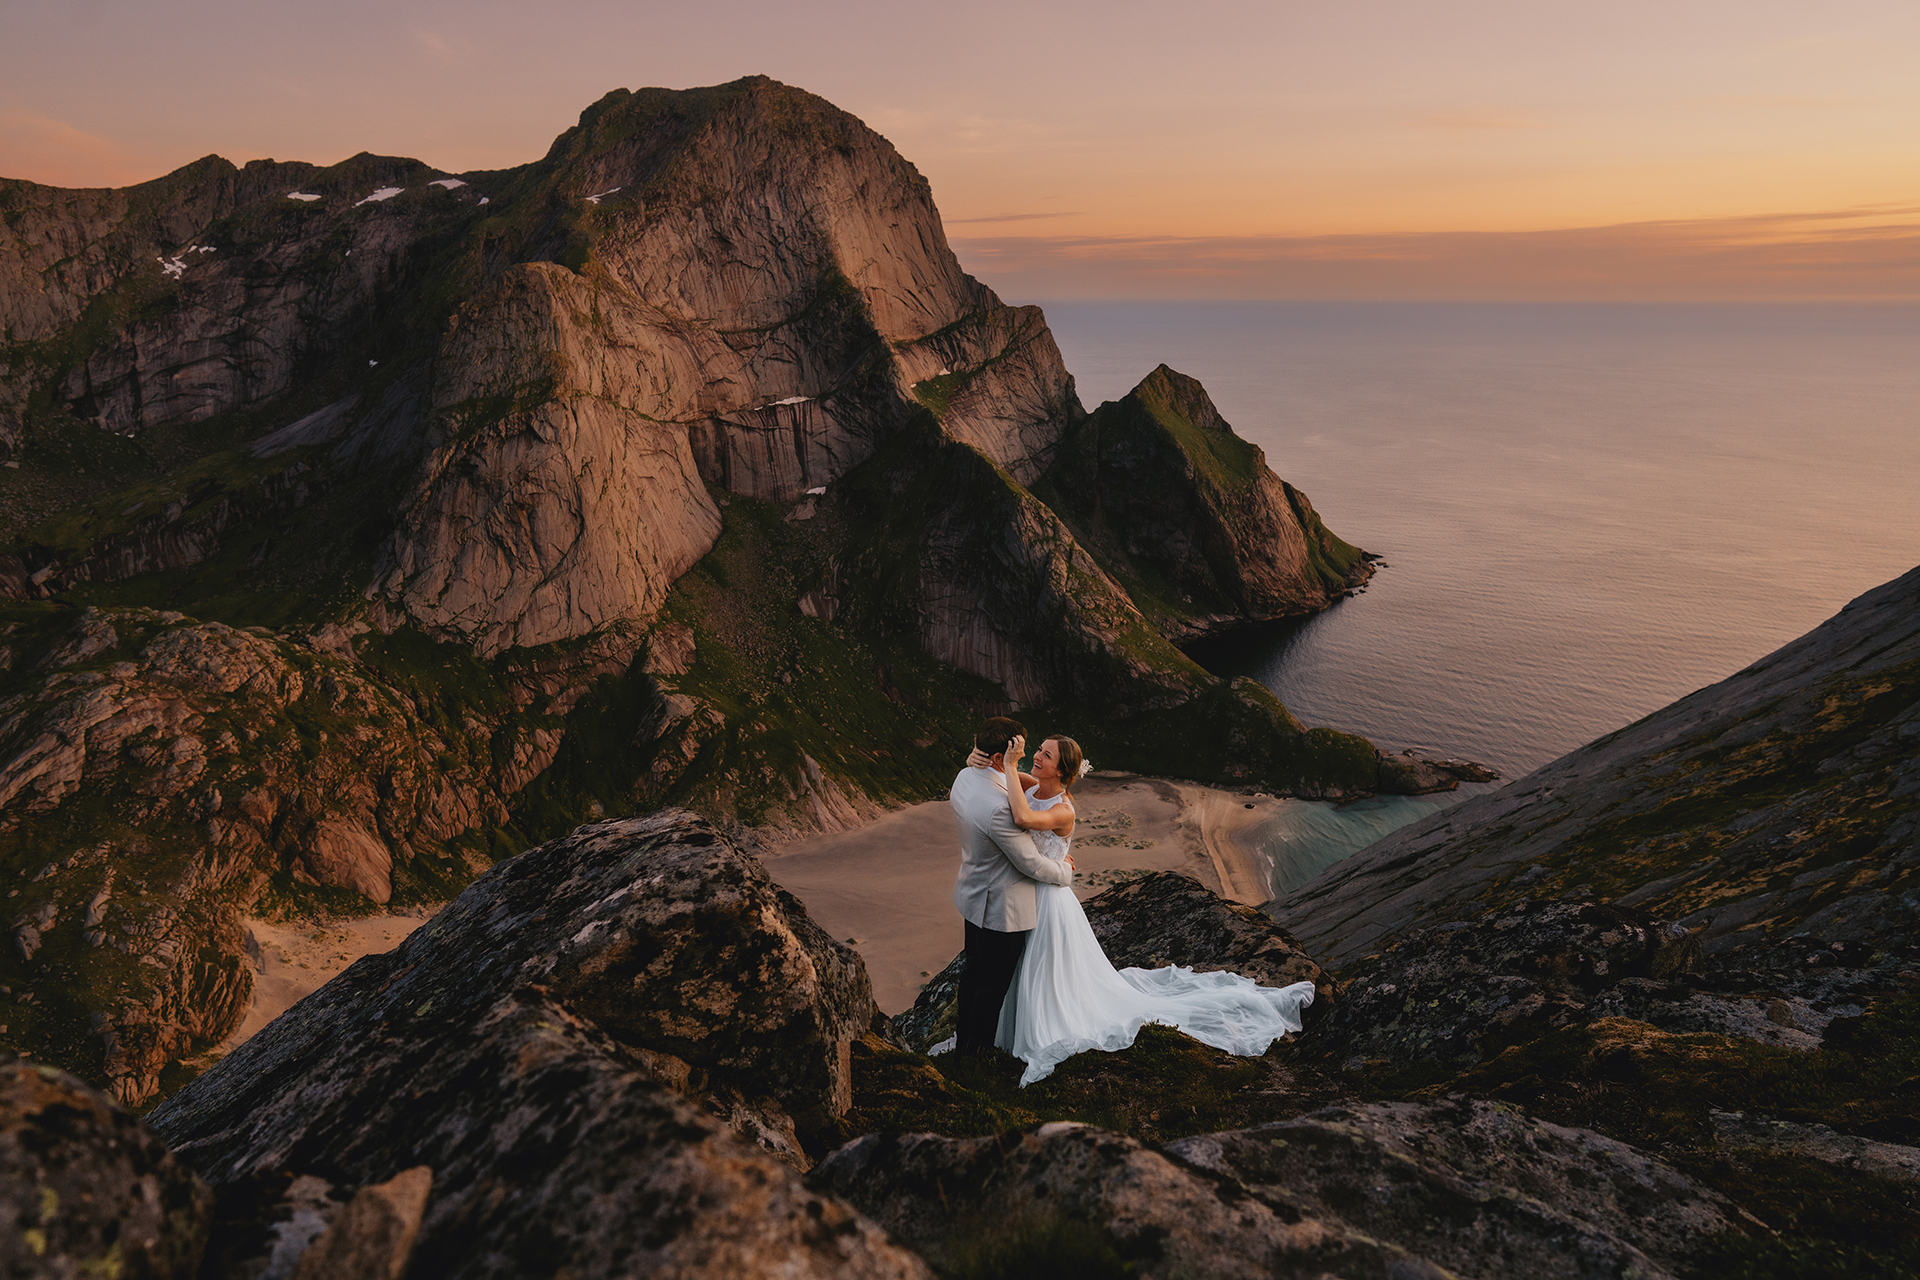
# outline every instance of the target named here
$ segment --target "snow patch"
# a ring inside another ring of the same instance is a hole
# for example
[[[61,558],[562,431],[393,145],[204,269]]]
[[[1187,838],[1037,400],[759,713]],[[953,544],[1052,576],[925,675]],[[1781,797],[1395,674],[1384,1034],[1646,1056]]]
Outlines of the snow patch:
[[[810,488],[804,491],[806,495],[813,496],[823,495],[826,491],[825,486]]]
[[[772,402],[776,406],[782,406],[799,404],[809,402],[813,397],[803,396],[793,396]]]
[[[619,192],[622,188],[616,187],[597,194],[585,196],[586,202],[597,204],[603,199]]]
[[[490,198],[482,196],[479,201],[478,204],[482,206],[486,205],[490,203]]]
[[[293,200],[308,202],[320,200],[322,197],[317,194],[304,193],[297,191],[292,191],[287,194],[287,198]]]
[[[188,265],[188,255],[195,253],[211,253],[216,251],[210,246],[190,245],[173,257],[160,256],[156,258],[164,274],[175,281],[183,278]]]
[[[467,185],[463,180],[456,178],[446,178],[433,181],[429,185],[436,186],[451,190]]]
[[[382,187],[356,203],[355,207],[372,202],[382,202],[402,193],[405,188],[397,187]]]

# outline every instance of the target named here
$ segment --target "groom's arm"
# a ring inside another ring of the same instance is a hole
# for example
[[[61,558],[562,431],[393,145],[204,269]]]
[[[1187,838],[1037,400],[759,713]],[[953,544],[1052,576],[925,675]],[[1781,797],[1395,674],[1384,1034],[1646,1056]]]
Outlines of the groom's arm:
[[[1053,860],[1039,853],[1030,835],[1014,826],[1011,821],[1011,815],[1007,813],[1004,827],[999,820],[993,824],[989,832],[996,845],[1012,864],[1031,880],[1069,887],[1073,881],[1073,870],[1067,863]]]

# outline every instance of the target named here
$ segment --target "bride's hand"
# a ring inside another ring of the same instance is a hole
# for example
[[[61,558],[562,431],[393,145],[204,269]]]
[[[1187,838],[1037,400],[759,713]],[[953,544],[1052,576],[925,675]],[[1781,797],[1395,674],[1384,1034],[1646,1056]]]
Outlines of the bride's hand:
[[[965,763],[968,768],[988,768],[991,764],[991,757],[983,752],[976,746],[970,752]]]
[[[1017,772],[1019,761],[1025,757],[1025,739],[1023,735],[1012,738],[1006,749],[1004,756],[1006,767],[1011,771]]]

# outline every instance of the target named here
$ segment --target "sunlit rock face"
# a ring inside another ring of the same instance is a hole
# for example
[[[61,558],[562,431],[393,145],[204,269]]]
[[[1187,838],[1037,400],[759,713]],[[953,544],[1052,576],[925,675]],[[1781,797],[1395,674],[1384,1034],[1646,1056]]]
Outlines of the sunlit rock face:
[[[842,476],[900,428],[925,383],[947,430],[1019,478],[1032,479],[1080,404],[1038,310],[1010,308],[962,271],[948,248],[925,180],[878,134],[817,98],[766,80],[752,80],[699,94],[617,93],[595,104],[526,180],[545,189],[524,199],[574,216],[563,261],[513,264],[467,302],[437,356],[428,455],[385,558],[377,591],[426,628],[469,635],[483,651],[540,644],[654,612],[672,581],[712,546],[721,522],[707,485],[756,499],[793,500]]]

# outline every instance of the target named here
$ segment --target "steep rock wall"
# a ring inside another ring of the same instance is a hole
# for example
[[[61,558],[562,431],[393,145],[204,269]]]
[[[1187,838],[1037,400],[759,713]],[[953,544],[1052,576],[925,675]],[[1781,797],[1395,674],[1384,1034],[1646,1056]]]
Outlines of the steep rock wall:
[[[701,481],[746,496],[787,501],[832,482],[878,450],[912,413],[917,386],[964,375],[966,393],[943,399],[945,427],[1017,475],[1035,476],[1063,428],[1081,412],[1058,352],[1036,309],[1012,310],[961,270],[947,247],[925,180],[878,135],[820,100],[765,80],[748,80],[698,97],[615,93],[589,110],[538,168],[550,176],[536,203],[571,221],[579,272],[546,262],[513,267],[458,315],[436,358],[434,447],[388,552],[379,592],[429,630],[467,634],[484,650],[562,639],[657,609],[666,585],[712,544],[718,525]],[[473,423],[506,403],[507,412],[476,430]]]

